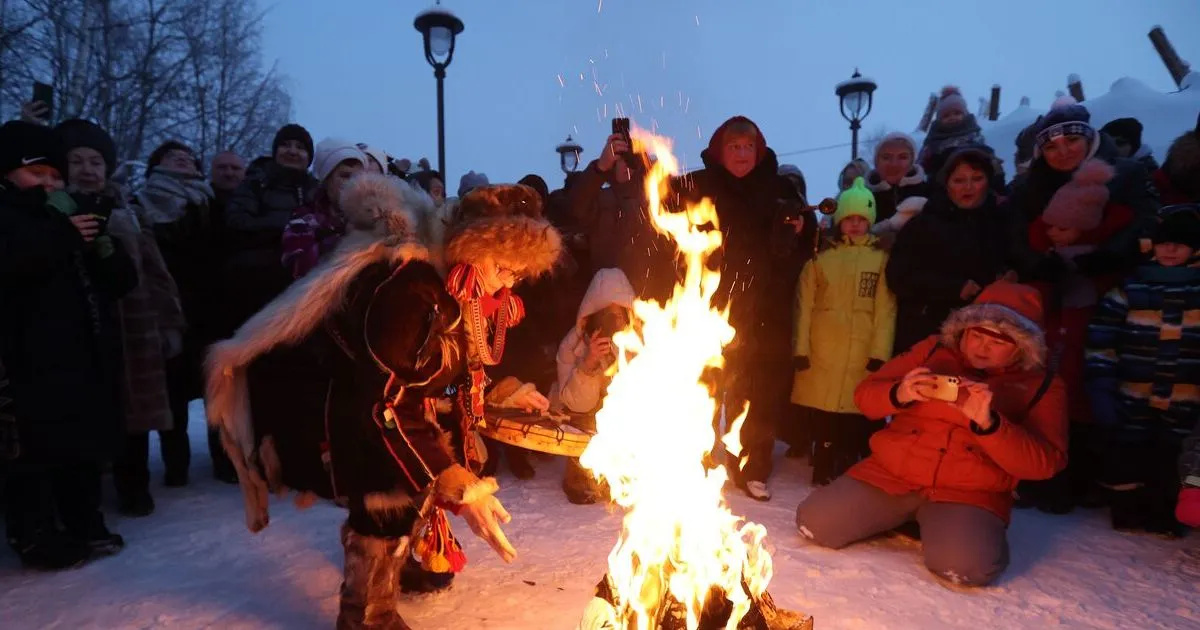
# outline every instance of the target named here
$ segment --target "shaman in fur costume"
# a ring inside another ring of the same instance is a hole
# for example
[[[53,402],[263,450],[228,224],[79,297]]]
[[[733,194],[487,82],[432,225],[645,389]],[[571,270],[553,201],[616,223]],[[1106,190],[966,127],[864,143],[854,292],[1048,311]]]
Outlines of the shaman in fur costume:
[[[507,560],[514,554],[496,523],[509,518],[494,496],[496,481],[478,478],[471,427],[476,420],[475,392],[487,385],[479,365],[502,350],[504,328],[520,319],[520,304],[493,281],[500,269],[525,277],[547,272],[561,249],[560,237],[543,218],[535,194],[520,187],[483,188],[462,200],[447,230],[446,258],[458,283],[447,284],[428,261],[428,251],[414,241],[414,214],[430,212],[426,197],[387,177],[361,174],[346,187],[341,202],[351,228],[331,257],[247,322],[232,339],[213,346],[208,363],[208,412],[239,472],[251,532],[268,525],[267,494],[290,489],[335,500],[350,511],[342,532],[346,561],[338,628],[406,628],[393,607],[399,577],[409,557],[408,538],[422,526],[425,533],[414,544],[431,572],[457,571],[464,560],[442,510],[458,513]],[[498,344],[488,344],[488,331],[495,325]],[[448,388],[459,393],[450,400],[443,399]],[[471,313],[479,326],[467,325]]]

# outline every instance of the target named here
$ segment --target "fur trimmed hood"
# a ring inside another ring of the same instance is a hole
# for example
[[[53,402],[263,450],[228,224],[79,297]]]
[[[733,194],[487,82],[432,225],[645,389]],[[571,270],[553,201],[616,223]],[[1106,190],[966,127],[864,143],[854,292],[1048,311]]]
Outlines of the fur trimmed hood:
[[[1043,309],[1039,293],[1029,286],[1001,281],[988,286],[978,297],[975,302],[952,313],[944,322],[941,329],[941,344],[950,348],[958,348],[963,331],[973,327],[988,327],[1015,340],[1020,352],[1020,366],[1022,370],[1031,370],[1044,367],[1047,359],[1047,348],[1043,326]]]
[[[533,188],[522,185],[496,185],[476,189],[461,198],[445,232],[445,258],[447,267],[462,263],[476,264],[488,257],[528,278],[540,276],[552,270],[559,262],[563,249],[561,233],[544,218],[541,199]]]
[[[356,277],[370,265],[386,261],[394,264],[428,258],[428,250],[416,240],[415,214],[432,210],[423,206],[429,202],[406,186],[383,175],[365,174],[352,179],[342,194],[342,207],[348,218],[348,232],[333,252],[314,269],[244,323],[230,339],[211,345],[206,358],[206,411],[209,425],[220,430],[223,445],[237,469],[247,509],[247,524],[253,532],[265,527],[267,484],[254,462],[262,462],[270,469],[270,460],[256,451],[246,375],[247,365],[276,347],[300,343],[319,326],[329,314],[341,308],[348,289]]]

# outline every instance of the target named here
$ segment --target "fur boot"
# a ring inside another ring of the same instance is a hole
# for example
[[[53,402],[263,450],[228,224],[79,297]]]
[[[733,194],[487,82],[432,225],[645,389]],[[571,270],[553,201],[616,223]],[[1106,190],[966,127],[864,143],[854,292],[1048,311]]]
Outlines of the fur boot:
[[[365,536],[354,531],[344,523],[340,533],[345,555],[344,566],[344,580],[341,588],[339,612],[336,626],[337,630],[412,630],[401,617],[396,607],[398,595],[399,575],[407,553],[400,553],[407,547],[405,538],[393,538]]]

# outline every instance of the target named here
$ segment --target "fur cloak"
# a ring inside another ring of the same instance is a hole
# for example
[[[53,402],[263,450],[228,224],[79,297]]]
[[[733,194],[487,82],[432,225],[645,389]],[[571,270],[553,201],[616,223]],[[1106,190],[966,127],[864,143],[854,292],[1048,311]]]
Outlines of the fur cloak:
[[[414,213],[431,211],[426,205],[429,201],[405,185],[385,176],[368,174],[355,178],[342,193],[342,206],[348,219],[348,232],[333,253],[308,275],[294,284],[241,326],[231,339],[214,344],[209,351],[206,364],[207,387],[206,408],[209,425],[219,430],[223,444],[237,470],[247,513],[247,526],[256,532],[267,525],[267,479],[276,477],[271,467],[277,465],[269,442],[256,444],[246,373],[251,362],[278,347],[298,344],[308,337],[330,314],[340,309],[353,280],[367,267],[385,261],[397,264],[410,260],[425,260],[429,251],[414,238]],[[272,483],[272,490],[283,491]]]

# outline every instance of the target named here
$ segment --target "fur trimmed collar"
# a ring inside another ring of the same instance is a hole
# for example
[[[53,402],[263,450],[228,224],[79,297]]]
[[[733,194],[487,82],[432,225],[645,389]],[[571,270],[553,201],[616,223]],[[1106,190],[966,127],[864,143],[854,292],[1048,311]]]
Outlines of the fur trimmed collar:
[[[1021,355],[1020,366],[1024,371],[1043,367],[1046,361],[1047,349],[1044,331],[1037,323],[1013,309],[998,303],[969,304],[953,313],[943,322],[941,329],[941,344],[947,347],[958,348],[963,333],[968,328],[983,325],[996,329],[1015,340]]]
[[[915,165],[900,181],[897,187],[902,188],[922,184],[927,180],[926,173],[920,165]],[[892,189],[892,185],[882,179],[877,170],[872,170],[868,175],[866,179],[867,187],[874,193],[885,192]]]

